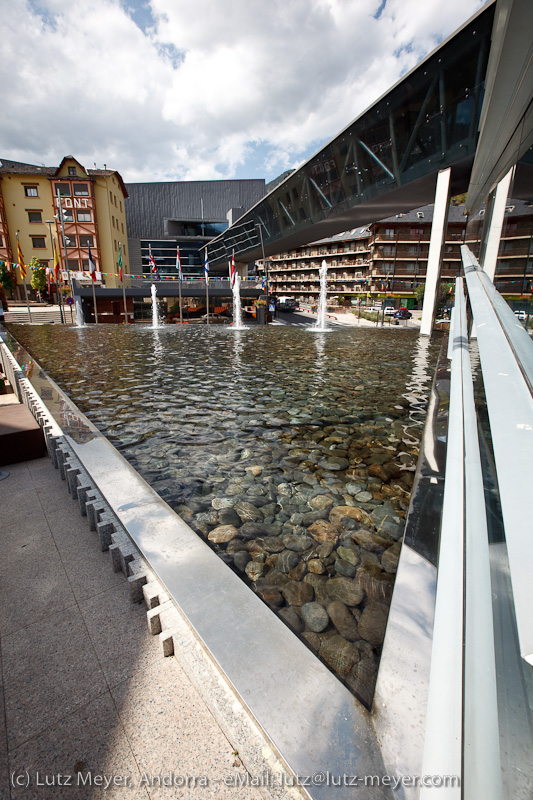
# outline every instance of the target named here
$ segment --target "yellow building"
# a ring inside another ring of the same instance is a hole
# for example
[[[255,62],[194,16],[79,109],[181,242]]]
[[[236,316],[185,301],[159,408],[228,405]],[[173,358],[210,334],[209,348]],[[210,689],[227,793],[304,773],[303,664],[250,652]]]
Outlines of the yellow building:
[[[128,284],[129,262],[125,208],[124,201],[128,194],[120,174],[114,170],[102,169],[87,169],[72,156],[65,156],[58,167],[44,167],[0,159],[0,261],[18,264],[16,232],[26,266],[34,256],[47,266],[53,267],[52,236],[58,248],[63,280],[74,278],[84,285],[91,282],[89,267],[89,249],[96,268],[97,284],[112,288],[120,287],[119,258],[121,252],[123,278]],[[19,268],[16,268],[19,297],[22,281]],[[25,282],[30,285],[31,271],[27,270]]]

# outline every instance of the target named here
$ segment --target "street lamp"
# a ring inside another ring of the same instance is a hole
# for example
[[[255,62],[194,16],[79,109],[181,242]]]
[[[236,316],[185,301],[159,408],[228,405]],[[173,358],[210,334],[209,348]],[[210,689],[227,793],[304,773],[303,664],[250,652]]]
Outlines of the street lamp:
[[[261,246],[262,251],[263,265],[265,272],[266,288],[267,302],[268,304],[269,293],[269,289],[268,268],[267,263],[265,257],[264,245],[262,231],[262,223],[255,223],[255,227],[259,229],[260,238]]]
[[[45,220],[45,223],[48,224],[50,236],[50,242],[52,253],[52,270],[54,267],[54,249],[52,232],[51,225],[55,223],[55,220]],[[64,324],[64,320],[62,304],[61,292],[59,284],[56,279],[56,285],[57,289],[60,312],[61,323]]]

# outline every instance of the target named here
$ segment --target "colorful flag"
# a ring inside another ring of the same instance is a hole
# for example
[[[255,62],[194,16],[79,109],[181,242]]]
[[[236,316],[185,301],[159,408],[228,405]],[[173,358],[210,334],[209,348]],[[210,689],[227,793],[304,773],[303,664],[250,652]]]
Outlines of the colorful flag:
[[[94,283],[96,280],[96,270],[95,263],[93,260],[91,252],[90,245],[88,248],[88,253],[89,269],[91,277]]]
[[[26,276],[26,265],[25,265],[19,239],[18,231],[16,232],[17,248],[17,254],[20,271],[22,279],[24,280]]]
[[[235,284],[235,263],[234,250],[232,253],[232,259],[230,267],[230,276],[231,286],[233,287]]]
[[[208,280],[209,278],[209,266],[207,250],[206,248],[205,253],[205,259],[204,263],[205,279]]]
[[[154,273],[155,277],[158,277],[157,272],[157,268],[156,263],[151,251],[151,244],[149,244],[149,260],[151,268],[151,271]]]
[[[121,282],[123,281],[122,264],[122,254],[121,243],[119,243],[119,262],[118,260],[119,277]]]
[[[60,268],[58,251],[56,245],[55,239],[52,235],[53,255],[53,264],[55,280],[56,284],[59,285],[59,270]]]
[[[179,246],[177,248],[176,264],[176,268],[178,273],[179,280],[181,281],[183,280],[183,276],[180,257]]]

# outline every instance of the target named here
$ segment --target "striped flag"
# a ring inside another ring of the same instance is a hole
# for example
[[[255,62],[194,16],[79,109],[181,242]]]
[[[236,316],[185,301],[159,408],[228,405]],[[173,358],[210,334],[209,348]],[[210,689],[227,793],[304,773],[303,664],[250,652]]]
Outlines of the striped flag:
[[[180,257],[179,246],[177,246],[176,267],[176,269],[178,273],[179,280],[181,281],[183,280],[183,276]]]
[[[233,287],[235,284],[235,263],[234,250],[232,253],[232,259],[230,267],[230,276],[231,286]]]
[[[205,259],[204,263],[205,279],[208,280],[209,278],[209,266],[207,250],[206,248],[205,253]]]
[[[52,237],[53,255],[53,265],[55,280],[56,284],[59,285],[59,270],[60,268],[58,251],[56,245],[55,237]]]
[[[94,283],[96,280],[96,270],[95,263],[92,257],[90,246],[88,248],[88,253],[89,269],[91,277]]]
[[[21,276],[24,281],[26,274],[26,267],[23,256],[19,239],[18,231],[16,232],[17,248],[17,255]]]
[[[121,243],[119,243],[119,258],[118,262],[119,276],[121,282],[123,281],[122,264],[122,250]]]
[[[151,270],[154,274],[154,277],[159,278],[156,264],[155,259],[152,254],[151,248],[151,244],[149,244],[149,260],[151,268]]]

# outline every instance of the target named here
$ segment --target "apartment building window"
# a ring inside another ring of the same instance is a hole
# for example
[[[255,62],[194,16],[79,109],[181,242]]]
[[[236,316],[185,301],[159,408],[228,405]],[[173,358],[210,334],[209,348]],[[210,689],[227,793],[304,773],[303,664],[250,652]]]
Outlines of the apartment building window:
[[[88,188],[88,184],[83,184],[79,183],[81,184],[73,184],[73,188],[74,196],[88,196],[89,194]]]
[[[63,220],[66,222],[73,222],[74,220],[73,213],[72,209],[64,209],[63,207]]]
[[[121,229],[123,234],[124,234],[124,224],[122,221],[121,225]]]
[[[424,233],[424,229],[422,228],[411,228],[410,231],[410,237],[413,238],[420,238],[422,237]]]
[[[24,188],[25,196],[28,197],[38,197],[38,187],[34,185],[26,185]]]
[[[65,238],[66,247],[76,247],[77,245],[76,236],[74,235],[66,235]]]
[[[90,222],[92,221],[91,212],[89,211],[77,211],[77,221],[80,222]]]
[[[58,196],[70,196],[70,185],[65,183],[66,184],[60,183],[56,183],[55,186],[55,194]]]
[[[0,247],[3,247],[3,238],[4,237],[0,236]]]
[[[87,247],[94,247],[94,240],[92,235],[80,235],[79,237],[80,247],[86,248]]]
[[[115,227],[115,219],[113,215],[112,216],[112,226]]]
[[[71,176],[76,176],[76,168],[72,166],[69,166],[68,169],[68,175]]]
[[[395,236],[395,229],[393,228],[385,228],[384,235],[387,238],[391,238],[392,240]]]
[[[79,268],[79,261],[76,259],[67,259],[67,265],[69,270],[77,271]]]
[[[119,201],[119,206],[121,214],[122,212],[122,203],[123,202]]]
[[[42,212],[40,211],[28,211],[28,219],[29,223],[42,223]]]
[[[381,265],[381,271],[388,274],[392,273],[394,270],[394,263],[392,262],[383,262]]]
[[[32,237],[32,247],[35,249],[43,249],[46,247],[45,238],[46,237]]]
[[[81,262],[81,267],[83,271],[89,271],[89,263],[88,259],[82,259]]]
[[[384,246],[380,249],[383,256],[394,256],[395,250],[394,246]]]

